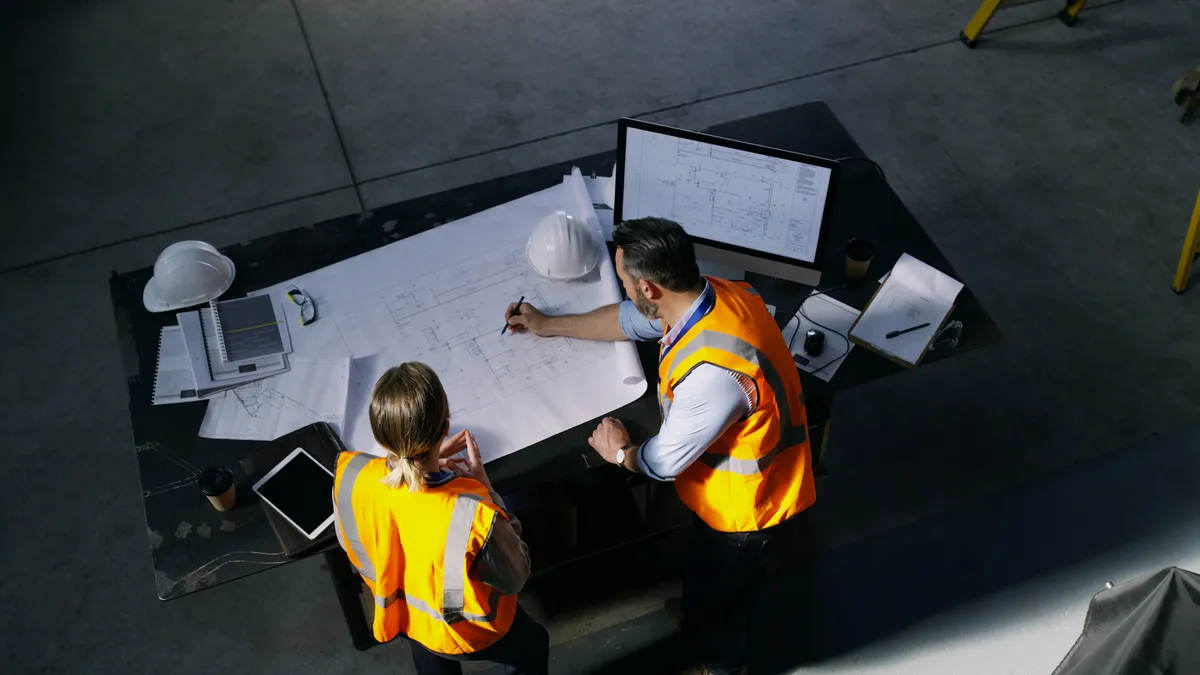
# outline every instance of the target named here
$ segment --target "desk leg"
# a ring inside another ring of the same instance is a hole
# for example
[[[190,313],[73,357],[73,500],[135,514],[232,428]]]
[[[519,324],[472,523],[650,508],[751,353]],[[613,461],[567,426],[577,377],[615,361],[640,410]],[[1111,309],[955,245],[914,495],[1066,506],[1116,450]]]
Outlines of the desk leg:
[[[324,554],[340,606],[355,649],[363,651],[377,644],[370,629],[360,600],[361,582],[358,576],[353,570],[344,552],[339,549],[328,551]]]

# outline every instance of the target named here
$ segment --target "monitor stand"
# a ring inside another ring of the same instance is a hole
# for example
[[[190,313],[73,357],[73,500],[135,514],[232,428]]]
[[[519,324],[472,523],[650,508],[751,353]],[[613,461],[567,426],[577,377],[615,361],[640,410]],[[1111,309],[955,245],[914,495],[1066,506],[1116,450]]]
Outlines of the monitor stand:
[[[694,248],[701,274],[731,280],[745,280],[746,273],[750,272],[814,287],[820,285],[821,271],[806,268],[704,245],[696,243]]]

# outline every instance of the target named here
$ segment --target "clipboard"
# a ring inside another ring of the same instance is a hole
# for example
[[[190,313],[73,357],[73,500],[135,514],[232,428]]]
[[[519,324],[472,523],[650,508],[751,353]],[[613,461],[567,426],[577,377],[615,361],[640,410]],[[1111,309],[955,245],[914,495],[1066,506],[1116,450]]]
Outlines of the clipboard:
[[[884,284],[880,284],[880,288],[876,289],[851,327],[847,335],[851,342],[896,364],[909,369],[917,367],[923,360],[933,342],[949,322],[956,308],[956,303],[952,304],[944,319],[940,323],[937,329],[926,343],[915,363],[910,363],[876,347],[871,343],[853,336],[854,329],[875,299]]]
[[[934,341],[950,320],[957,306],[957,298],[964,286],[961,282],[906,253],[902,255],[885,279],[875,291],[846,335],[850,341],[903,367],[910,369],[920,365]],[[931,330],[924,327],[921,332],[899,338],[896,343],[890,343],[886,335],[893,330],[901,330],[915,324],[927,324],[935,326]],[[872,308],[878,305],[878,311],[872,312]]]

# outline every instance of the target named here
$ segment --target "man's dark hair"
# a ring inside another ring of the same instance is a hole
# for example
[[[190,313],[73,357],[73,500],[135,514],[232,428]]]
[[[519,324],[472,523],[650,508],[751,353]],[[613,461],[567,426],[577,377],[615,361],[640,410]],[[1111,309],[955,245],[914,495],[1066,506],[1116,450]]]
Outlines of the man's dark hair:
[[[678,223],[662,218],[648,217],[624,221],[616,225],[613,232],[613,243],[623,251],[623,263],[627,274],[635,279],[646,279],[673,292],[682,292],[694,288],[701,280],[691,239]]]

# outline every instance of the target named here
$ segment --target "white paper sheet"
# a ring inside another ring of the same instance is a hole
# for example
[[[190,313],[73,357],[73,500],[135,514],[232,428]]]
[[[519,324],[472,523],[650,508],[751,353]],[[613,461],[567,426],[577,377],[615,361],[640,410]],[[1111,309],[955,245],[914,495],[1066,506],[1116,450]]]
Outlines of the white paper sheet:
[[[528,334],[502,333],[505,307],[520,297],[551,314],[579,313],[620,301],[619,286],[610,258],[604,253],[596,270],[585,279],[569,282],[549,281],[537,275],[525,260],[525,245],[534,224],[555,210],[564,210],[598,230],[597,218],[581,176],[575,171],[570,181],[363,254],[262,291],[281,296],[286,285],[296,285],[317,302],[319,320],[303,328],[294,312],[288,314],[295,355],[353,357],[344,442],[352,449],[381,454],[370,431],[366,404],[375,381],[385,369],[406,361],[423,361],[438,373],[452,404],[452,429],[469,428],[480,443],[485,461],[498,458],[609,412],[638,398],[646,390],[645,378],[633,344],[538,338]]]
[[[583,182],[593,205],[605,205],[610,209],[614,208],[616,166],[614,163],[609,176],[584,177]],[[572,176],[568,175],[564,177],[564,182]]]
[[[612,209],[612,195],[608,195],[608,190],[613,184],[612,176],[592,178],[584,176],[583,180],[590,200],[594,208],[602,235],[605,241],[612,241],[612,234],[615,213]],[[564,184],[568,183],[573,180],[573,175],[565,175],[563,179]]]
[[[614,223],[615,212],[610,209],[597,209],[596,211],[603,237],[606,242],[612,242]]]
[[[348,390],[350,358],[346,357],[318,358],[292,356],[291,371],[237,387],[211,399],[199,432],[200,437],[251,440],[273,440],[287,433],[319,421],[330,423],[339,434],[343,433]]]
[[[851,333],[852,337],[907,363],[916,364],[950,312],[964,284],[905,253],[895,265]],[[930,324],[922,328],[890,339],[885,334],[926,323]]]
[[[796,358],[796,365],[803,370],[813,374],[824,381],[829,382],[848,356],[854,345],[834,332],[847,336],[854,322],[860,315],[859,311],[826,295],[814,291],[802,305],[804,316],[798,310],[783,330],[783,334]],[[805,333],[811,329],[822,330],[825,334],[824,348],[819,356],[813,357],[805,353],[803,348]]]

